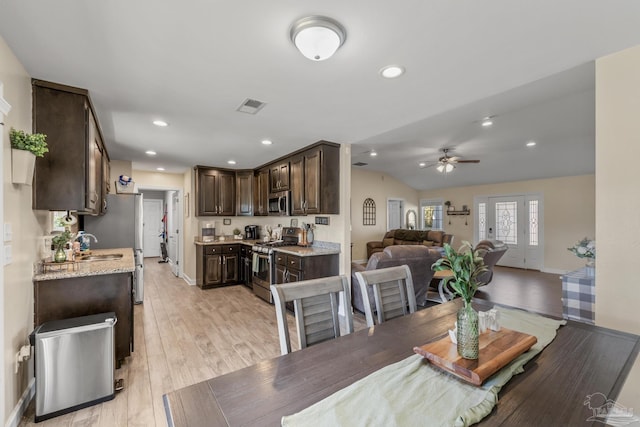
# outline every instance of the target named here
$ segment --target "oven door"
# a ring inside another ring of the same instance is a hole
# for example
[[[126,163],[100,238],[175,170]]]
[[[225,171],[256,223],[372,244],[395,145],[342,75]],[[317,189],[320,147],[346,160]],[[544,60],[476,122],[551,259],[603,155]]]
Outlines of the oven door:
[[[272,303],[272,297],[270,287],[272,279],[271,256],[267,254],[260,253],[254,259],[257,264],[252,267],[253,273],[252,281],[254,294],[267,302]]]

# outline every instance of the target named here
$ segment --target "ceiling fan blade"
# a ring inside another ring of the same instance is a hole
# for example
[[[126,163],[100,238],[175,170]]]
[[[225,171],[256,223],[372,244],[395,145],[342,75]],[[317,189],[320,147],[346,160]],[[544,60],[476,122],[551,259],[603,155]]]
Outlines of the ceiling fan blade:
[[[478,163],[481,161],[479,160],[457,160],[457,163]]]

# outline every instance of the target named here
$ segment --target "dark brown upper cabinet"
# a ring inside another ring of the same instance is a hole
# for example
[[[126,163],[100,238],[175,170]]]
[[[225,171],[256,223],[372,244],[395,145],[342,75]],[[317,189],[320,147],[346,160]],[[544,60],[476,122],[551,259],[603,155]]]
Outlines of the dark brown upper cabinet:
[[[268,199],[270,188],[270,168],[264,168],[259,170],[255,173],[254,190],[254,216],[264,216],[268,215]]]
[[[109,169],[109,160],[98,121],[87,90],[34,79],[32,83],[33,109],[33,132],[46,134],[49,151],[45,156],[37,158],[34,175],[32,208],[40,210],[75,210],[82,214],[103,214],[108,186],[104,184],[105,175]]]
[[[270,192],[273,193],[289,190],[289,161],[285,160],[271,165],[270,170]]]
[[[254,197],[254,192],[253,188],[254,184],[254,174],[253,170],[236,171],[236,215],[241,216],[249,216],[253,215],[254,209],[253,199]]]
[[[236,194],[236,176],[235,171],[213,168],[202,166],[195,166],[196,176],[195,188],[196,200],[196,208],[197,216],[235,216]]]
[[[291,157],[291,182],[292,206],[292,215],[325,214],[339,214],[339,148],[336,144],[322,143],[302,152],[295,154]]]

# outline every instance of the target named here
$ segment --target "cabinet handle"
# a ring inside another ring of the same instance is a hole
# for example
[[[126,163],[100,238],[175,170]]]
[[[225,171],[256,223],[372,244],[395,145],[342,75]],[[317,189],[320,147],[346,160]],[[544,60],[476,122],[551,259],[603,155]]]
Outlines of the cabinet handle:
[[[222,265],[222,257],[219,257],[219,265]]]
[[[290,261],[290,264],[293,265],[295,264],[295,261]]]
[[[222,264],[225,265],[226,263],[226,256],[222,256],[222,262],[223,260]]]
[[[103,199],[103,211],[105,211],[106,213],[107,207],[107,200],[105,199]]]

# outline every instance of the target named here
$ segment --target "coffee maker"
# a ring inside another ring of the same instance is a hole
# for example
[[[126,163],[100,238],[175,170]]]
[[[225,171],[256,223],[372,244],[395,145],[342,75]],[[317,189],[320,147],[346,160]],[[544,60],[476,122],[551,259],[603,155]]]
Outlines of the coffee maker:
[[[245,239],[250,240],[255,240],[259,239],[259,226],[255,225],[247,225],[245,228]]]

